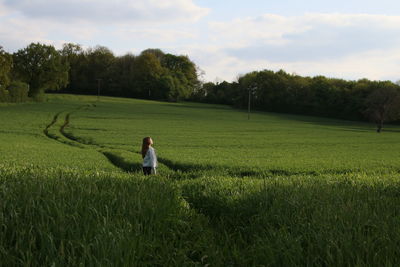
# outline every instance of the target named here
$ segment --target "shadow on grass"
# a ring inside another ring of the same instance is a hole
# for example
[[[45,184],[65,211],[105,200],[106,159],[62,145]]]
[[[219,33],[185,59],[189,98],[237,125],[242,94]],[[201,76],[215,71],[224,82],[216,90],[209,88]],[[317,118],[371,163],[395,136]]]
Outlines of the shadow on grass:
[[[235,246],[238,251],[245,251],[254,256],[255,262],[243,264],[241,257],[231,254],[231,262],[236,262],[238,266],[253,266],[265,260],[265,251],[271,250],[269,262],[273,266],[310,265],[314,266],[353,265],[363,259],[362,265],[382,265],[398,261],[397,237],[391,232],[398,223],[396,216],[390,216],[398,198],[398,185],[389,187],[385,183],[369,184],[356,178],[339,179],[335,177],[318,180],[294,180],[288,183],[275,182],[263,184],[242,183],[233,179],[198,180],[185,182],[182,187],[183,197],[193,209],[209,218],[211,227],[214,231],[217,242],[229,248]],[[370,251],[376,251],[383,247],[382,253],[370,256]],[[309,264],[309,254],[304,252],[311,250],[313,254],[312,259],[313,264]],[[288,261],[287,251],[293,258]],[[354,247],[358,249],[345,249]]]
[[[158,161],[179,175],[170,175],[174,178],[180,179],[181,178],[197,178],[206,175],[211,175],[226,176],[240,178],[245,178],[249,177],[254,178],[267,178],[279,176],[293,176],[298,175],[317,176],[323,174],[329,174],[336,175],[350,173],[359,170],[343,169],[307,170],[296,170],[274,169],[251,168],[238,166],[224,166],[218,165],[214,166],[210,165],[190,164],[177,162],[159,156]]]
[[[201,171],[205,171],[214,169],[214,167],[210,165],[201,165],[189,164],[181,163],[167,159],[168,158],[157,157],[159,158],[157,158],[159,162],[165,165],[170,169],[174,171],[187,172]]]
[[[228,105],[218,104],[206,103],[202,103],[186,101],[187,102],[171,103],[162,103],[162,105],[169,107],[185,108],[194,109],[198,109],[223,110],[233,110],[234,108]]]
[[[122,157],[114,153],[108,151],[104,151],[102,152],[101,152],[112,164],[126,172],[137,172],[141,170],[142,166],[140,163],[132,162],[126,160]]]
[[[383,127],[382,132],[387,132],[400,133],[400,130],[391,128],[384,128]]]
[[[217,174],[218,175],[237,177],[243,178],[244,177],[250,177],[248,176],[254,177],[260,174],[258,171],[245,169],[236,167],[226,166],[214,166],[207,164],[202,165],[198,164],[192,164],[182,163],[170,160],[165,158],[159,157],[158,161],[166,166],[173,171],[177,173],[187,174],[182,176],[180,175],[176,176],[176,178],[197,178],[200,176]]]

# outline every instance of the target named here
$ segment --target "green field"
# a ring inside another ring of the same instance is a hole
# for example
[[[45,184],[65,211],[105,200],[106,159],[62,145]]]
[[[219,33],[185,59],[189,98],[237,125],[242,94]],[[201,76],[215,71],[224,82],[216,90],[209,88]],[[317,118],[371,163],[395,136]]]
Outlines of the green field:
[[[0,104],[0,261],[3,266],[152,266],[156,265],[169,266],[295,266],[299,265],[322,266],[395,266],[400,260],[400,141],[400,127],[387,126],[382,134],[376,134],[373,124],[271,113],[252,113],[249,121],[246,113],[226,106],[189,103],[173,103],[101,97],[58,95],[48,95],[48,101],[42,103]],[[144,136],[152,136],[159,160],[159,175],[152,177],[142,177],[140,152],[141,141]]]

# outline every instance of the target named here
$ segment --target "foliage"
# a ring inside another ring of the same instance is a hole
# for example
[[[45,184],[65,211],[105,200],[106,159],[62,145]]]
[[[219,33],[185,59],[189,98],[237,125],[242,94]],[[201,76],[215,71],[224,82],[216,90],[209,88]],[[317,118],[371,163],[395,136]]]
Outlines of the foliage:
[[[7,90],[9,93],[9,101],[12,102],[26,102],[28,99],[29,86],[26,83],[18,81],[12,81],[10,85],[8,86]]]
[[[396,120],[400,119],[400,88],[391,83],[385,82],[376,82],[373,87],[374,87],[373,91],[368,96],[365,101],[366,108],[365,112],[369,119],[373,121],[377,124],[377,132],[381,132],[384,122]]]
[[[13,54],[14,65],[13,74],[15,78],[29,84],[29,96],[34,97],[38,96],[48,90],[58,90],[64,87],[68,82],[68,64],[64,61],[62,59],[60,55],[53,46],[36,43],[32,43],[25,48],[20,50]]]
[[[137,57],[136,61],[137,63],[136,70],[134,74],[135,83],[138,90],[139,95],[143,98],[148,98],[161,99],[165,97],[159,87],[159,80],[163,74],[164,71],[159,61],[155,55],[151,53],[144,53]]]
[[[65,60],[70,63],[70,82],[64,91],[67,92],[83,94],[97,94],[98,87],[101,87],[101,95],[132,97],[176,101],[179,99],[187,99],[199,84],[197,76],[197,70],[195,65],[187,56],[177,56],[170,54],[166,54],[159,49],[146,49],[139,55],[126,54],[126,55],[115,57],[112,52],[105,47],[99,46],[93,49],[83,50],[79,45],[73,44],[65,44],[63,49],[60,52]]]
[[[363,120],[370,119],[371,112],[366,112],[366,103],[372,102],[366,99],[373,93],[378,83],[380,88],[387,88],[381,90],[400,90],[400,86],[388,81],[384,82],[377,82],[364,79],[356,81],[347,81],[340,79],[328,78],[323,76],[309,77],[304,77],[294,74],[289,74],[282,70],[275,72],[268,70],[250,72],[240,77],[237,82],[206,83],[202,85],[202,89],[192,96],[192,100],[212,103],[229,104],[234,106],[243,108],[247,107],[249,91],[251,87],[252,108],[258,110],[310,115],[314,115],[335,118],[353,120]],[[398,118],[392,116],[386,120],[397,120]]]
[[[12,56],[6,52],[4,50],[0,45],[0,90],[5,90],[7,87],[10,81],[10,77],[9,76],[11,69],[13,61],[12,60]]]
[[[9,91],[5,89],[0,89],[0,103],[3,102],[9,102]]]
[[[69,66],[69,74],[68,72],[69,81],[64,89],[72,93],[86,93],[90,89],[91,89],[86,78],[85,70],[87,67],[88,63],[84,54],[83,48],[79,44],[65,43],[63,47],[59,52],[64,62],[66,62]]]
[[[10,77],[9,77],[12,65],[12,56],[5,52],[1,46],[0,47],[0,102],[7,102],[9,98],[9,93],[6,89],[9,84],[10,80]]]
[[[197,75],[197,70],[195,64],[186,56],[177,56],[170,54],[165,54],[161,61],[162,66],[169,70],[170,79],[174,81],[174,85],[171,89],[168,98],[172,100],[176,101],[181,98],[186,99],[190,97],[194,92],[199,83]]]

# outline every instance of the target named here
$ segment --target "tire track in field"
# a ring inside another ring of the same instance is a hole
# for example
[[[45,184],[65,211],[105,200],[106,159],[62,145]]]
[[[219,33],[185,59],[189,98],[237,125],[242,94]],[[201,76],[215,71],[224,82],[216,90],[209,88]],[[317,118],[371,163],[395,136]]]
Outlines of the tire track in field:
[[[71,119],[71,115],[76,112],[83,109],[87,110],[93,107],[97,107],[93,104],[87,104],[69,111],[61,111],[55,114],[51,122],[47,125],[43,131],[46,137],[50,138],[63,144],[84,149],[92,149],[103,155],[113,165],[125,172],[131,172],[140,171],[142,166],[141,163],[127,161],[119,152],[124,151],[129,153],[140,154],[140,152],[124,149],[117,149],[107,146],[98,144],[92,141],[77,137],[65,130],[70,126]],[[270,170],[265,173],[259,173],[255,171],[232,168],[209,166],[211,165],[186,164],[170,160],[162,157],[158,157],[158,161],[169,170],[172,171],[174,177],[178,177],[195,178],[201,176],[201,173],[216,171],[225,175],[242,178],[247,177],[254,177],[263,178],[277,175],[293,175],[299,173],[294,173],[283,170]],[[55,133],[50,132],[51,129],[55,127],[58,123],[60,126]],[[63,113],[65,113],[63,121],[59,124]],[[306,173],[310,175],[312,173]]]
[[[55,115],[54,116],[52,122],[46,126],[46,127],[43,131],[46,136],[50,138],[54,138],[51,136],[50,137],[49,131],[50,127],[51,127],[57,122],[59,115],[63,112],[61,111],[59,112]]]
[[[119,155],[119,153],[115,153],[115,148],[110,147],[103,145],[74,136],[73,134],[66,131],[70,124],[71,118],[71,114],[83,109],[87,109],[97,106],[94,104],[87,104],[70,111],[61,111],[55,114],[51,123],[47,125],[43,131],[46,136],[63,144],[81,148],[82,149],[93,149],[105,156],[110,163],[115,166],[126,172],[132,172],[141,170],[142,166],[143,165],[140,163],[126,161],[124,157]],[[158,158],[159,163],[163,164],[168,169],[175,173],[185,173],[194,168],[174,163],[168,159]],[[56,133],[57,134],[50,133],[49,130],[56,125],[63,113],[65,113],[64,120]],[[136,154],[141,154],[140,152],[124,149],[118,149],[118,150]]]
[[[43,131],[46,136],[61,143],[83,149],[92,149],[102,154],[113,165],[126,172],[132,172],[141,170],[142,166],[141,163],[127,161],[126,159],[117,152],[115,148],[98,144],[92,141],[77,137],[72,134],[67,132],[65,129],[69,127],[71,120],[71,115],[76,112],[83,109],[88,109],[96,106],[92,104],[88,104],[77,108],[68,112],[69,111],[62,111],[55,114],[51,123],[47,125]],[[211,171],[216,169],[215,167],[207,165],[208,166],[189,164],[182,164],[162,157],[158,157],[158,162],[165,166],[166,168],[179,177],[184,176],[184,177],[195,178],[199,176],[202,171]],[[232,175],[237,177],[256,176],[256,173],[232,171],[225,171],[227,175]],[[63,113],[66,113],[63,121],[56,134],[50,133],[49,130],[55,125],[56,125]],[[121,148],[117,150],[137,154],[141,154],[138,152]]]
[[[83,139],[77,137],[65,131],[66,128],[69,127],[70,122],[71,114],[80,110],[85,109],[87,110],[92,107],[97,106],[94,104],[86,104],[88,105],[81,106],[69,112],[65,111],[61,111],[55,114],[52,121],[47,125],[43,131],[46,137],[67,145],[78,147],[82,149],[92,149],[100,153],[107,158],[110,163],[120,169],[126,172],[132,172],[136,171],[141,168],[141,164],[129,162],[115,152],[111,152],[110,150],[116,150],[113,148],[97,144],[93,142],[89,142]],[[61,114],[67,112],[65,115],[64,120],[59,128],[56,132],[56,134],[50,133],[50,129],[54,127],[60,120]],[[132,151],[126,150],[125,151],[133,153]]]
[[[138,152],[121,148],[117,149],[107,146],[98,144],[92,141],[77,137],[66,131],[70,124],[72,114],[83,109],[88,109],[96,106],[92,104],[93,105],[84,105],[70,111],[61,111],[55,114],[51,123],[47,125],[43,131],[46,136],[61,143],[83,149],[92,149],[102,154],[113,165],[125,172],[131,172],[140,171],[142,166],[139,162],[128,162],[120,153],[122,151],[135,154],[141,154]],[[200,176],[205,172],[209,173],[214,171],[226,176],[242,178],[248,177],[259,178],[267,178],[272,176],[281,175],[287,176],[304,174],[311,175],[318,175],[318,173],[312,172],[296,172],[284,170],[277,170],[273,169],[260,172],[252,170],[246,170],[239,168],[235,168],[229,167],[194,164],[186,164],[178,162],[162,157],[158,157],[158,162],[160,163],[173,173],[172,176],[178,179],[185,178],[196,178]],[[49,130],[56,125],[63,113],[65,113],[63,121],[55,135],[49,131]],[[331,173],[327,171],[323,173]]]

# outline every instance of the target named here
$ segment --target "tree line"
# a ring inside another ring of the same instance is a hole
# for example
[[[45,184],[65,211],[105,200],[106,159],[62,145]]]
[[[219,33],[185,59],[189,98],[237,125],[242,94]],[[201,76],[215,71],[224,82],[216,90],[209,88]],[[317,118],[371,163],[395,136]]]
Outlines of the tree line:
[[[400,120],[400,85],[389,81],[373,81],[366,79],[351,81],[320,76],[306,77],[288,73],[282,70],[274,72],[270,70],[254,71],[241,76],[234,82],[200,82],[199,78],[200,70],[187,56],[165,53],[159,49],[147,49],[136,55],[128,53],[122,56],[116,56],[107,47],[101,46],[84,49],[79,44],[66,43],[59,51],[50,45],[34,43],[10,55],[0,45],[0,102],[15,102],[41,98],[46,91],[56,91],[77,94],[98,94],[112,96],[140,98],[173,101],[186,100],[209,103],[227,104],[240,108],[246,108],[250,101],[252,109],[257,110],[321,116],[351,120],[370,120],[376,123],[378,132],[380,132],[385,122]]]
[[[20,101],[29,98],[40,99],[45,92],[57,91],[65,93],[82,94],[98,94],[101,89],[101,95],[155,99],[174,101],[189,98],[200,85],[198,78],[198,68],[187,56],[169,54],[157,49],[146,49],[138,55],[128,54],[121,56],[115,56],[112,51],[103,46],[97,46],[93,48],[83,49],[80,45],[69,43],[63,45],[62,49],[56,50],[53,46],[37,43],[32,43],[26,47],[12,54],[7,53],[0,46],[0,101]]]
[[[264,70],[251,72],[239,77],[236,81],[230,83],[225,81],[218,83],[204,83],[199,91],[193,95],[193,99],[208,103],[215,103],[232,105],[239,108],[247,108],[250,97],[252,109],[266,111],[319,116],[350,120],[369,120],[376,123],[378,132],[380,132],[385,122],[391,122],[400,120],[400,85],[389,81],[373,81],[366,79],[361,79],[357,81],[351,81],[321,76],[311,77],[305,77],[294,74],[290,74],[282,70],[276,71]]]

